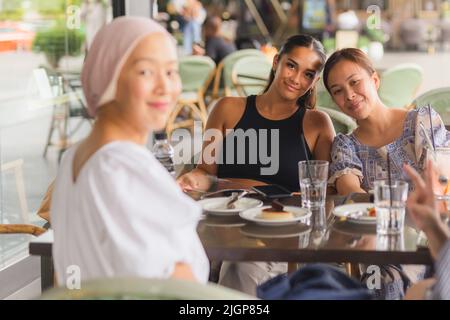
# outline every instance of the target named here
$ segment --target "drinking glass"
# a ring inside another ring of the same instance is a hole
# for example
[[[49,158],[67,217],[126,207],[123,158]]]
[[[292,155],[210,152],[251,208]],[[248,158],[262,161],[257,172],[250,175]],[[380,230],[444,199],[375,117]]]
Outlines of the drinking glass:
[[[389,184],[389,180],[378,180],[374,182],[374,196],[377,221],[377,234],[397,234],[403,231],[405,216],[405,208],[408,192],[408,182],[394,180]]]
[[[298,163],[299,169],[299,180],[302,202],[302,206],[310,208],[321,207],[325,205],[327,181],[328,177],[328,161],[318,160],[313,160],[309,161],[301,161]]]

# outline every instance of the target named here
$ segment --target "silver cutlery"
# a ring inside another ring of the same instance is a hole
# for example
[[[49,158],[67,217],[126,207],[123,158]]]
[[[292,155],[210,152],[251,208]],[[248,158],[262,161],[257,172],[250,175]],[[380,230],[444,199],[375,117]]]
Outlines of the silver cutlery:
[[[235,203],[240,199],[249,193],[247,192],[249,191],[245,191],[241,193],[235,192],[233,192],[230,198],[226,204],[226,208],[229,209],[235,209]]]

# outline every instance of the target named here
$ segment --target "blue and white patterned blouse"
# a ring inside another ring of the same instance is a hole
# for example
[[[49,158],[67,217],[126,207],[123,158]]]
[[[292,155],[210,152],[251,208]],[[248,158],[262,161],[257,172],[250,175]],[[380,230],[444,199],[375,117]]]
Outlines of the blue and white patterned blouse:
[[[361,188],[367,191],[373,188],[373,181],[381,179],[387,179],[387,151],[391,160],[391,178],[398,180],[409,180],[401,167],[406,163],[410,165],[420,172],[423,170],[428,149],[426,140],[419,124],[422,123],[426,130],[429,137],[431,136],[431,130],[428,109],[425,107],[408,111],[404,124],[403,134],[397,139],[391,143],[381,148],[376,148],[364,145],[360,143],[353,133],[345,135],[340,133],[335,137],[332,148],[329,184],[334,184],[336,180],[343,175],[351,173],[359,177],[361,184]],[[446,146],[450,141],[450,132],[447,131],[438,113],[432,109],[432,118],[434,137],[436,147]]]

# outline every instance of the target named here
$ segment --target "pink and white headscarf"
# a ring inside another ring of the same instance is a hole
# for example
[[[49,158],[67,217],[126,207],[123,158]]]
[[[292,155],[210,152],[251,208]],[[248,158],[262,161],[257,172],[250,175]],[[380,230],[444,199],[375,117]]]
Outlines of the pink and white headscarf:
[[[149,18],[135,17],[126,16],[117,18],[99,30],[94,39],[84,63],[81,75],[81,79],[83,90],[87,103],[89,113],[92,117],[96,115],[97,108],[115,99],[117,83],[120,72],[127,59],[140,40],[144,37],[154,33],[162,33],[172,37],[162,26]]]

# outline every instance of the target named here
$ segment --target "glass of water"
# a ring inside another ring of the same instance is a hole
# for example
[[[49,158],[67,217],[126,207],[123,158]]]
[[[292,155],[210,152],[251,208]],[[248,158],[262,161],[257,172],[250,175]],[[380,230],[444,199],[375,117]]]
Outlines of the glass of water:
[[[328,161],[316,160],[312,160],[310,161],[301,161],[298,163],[299,169],[299,181],[302,200],[302,206],[305,207],[312,208],[321,207],[325,205],[327,181],[328,179]]]
[[[388,180],[378,180],[374,182],[374,196],[377,221],[377,234],[398,234],[402,232],[404,227],[405,213],[405,208],[408,192],[408,182],[394,180],[389,184]]]

